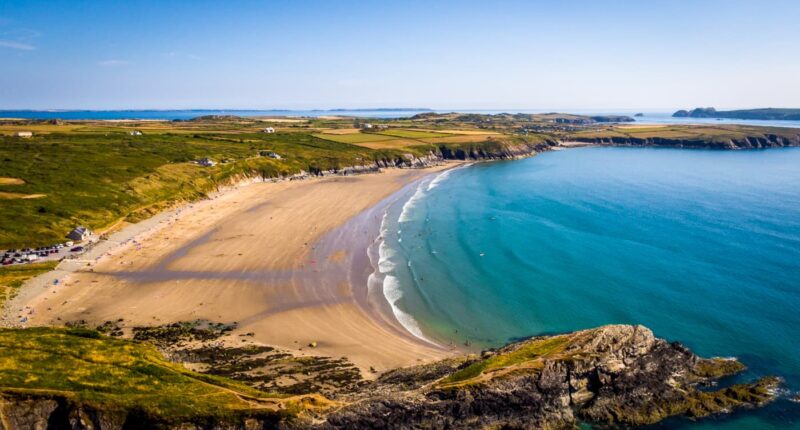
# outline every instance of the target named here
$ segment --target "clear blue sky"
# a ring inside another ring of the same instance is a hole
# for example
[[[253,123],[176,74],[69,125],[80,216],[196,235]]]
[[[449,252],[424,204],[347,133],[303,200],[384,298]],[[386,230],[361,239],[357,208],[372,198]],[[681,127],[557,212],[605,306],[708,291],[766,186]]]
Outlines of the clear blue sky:
[[[293,108],[418,107],[476,109],[632,109],[694,107],[800,107],[800,1],[643,0],[631,1],[398,1],[394,2],[318,1],[46,1],[0,0],[0,108],[77,108],[100,109],[139,108]]]

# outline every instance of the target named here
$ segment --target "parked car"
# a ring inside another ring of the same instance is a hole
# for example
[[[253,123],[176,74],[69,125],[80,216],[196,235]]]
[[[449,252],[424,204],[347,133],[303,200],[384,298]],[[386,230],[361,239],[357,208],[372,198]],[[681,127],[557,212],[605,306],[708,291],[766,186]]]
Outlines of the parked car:
[[[82,252],[84,249],[84,247],[82,246],[77,246],[70,249],[71,252]]]

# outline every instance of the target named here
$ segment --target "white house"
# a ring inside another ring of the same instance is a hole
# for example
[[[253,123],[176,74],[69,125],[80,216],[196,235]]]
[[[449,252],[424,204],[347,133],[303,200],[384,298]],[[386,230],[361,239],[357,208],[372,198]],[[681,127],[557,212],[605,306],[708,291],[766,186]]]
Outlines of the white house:
[[[196,163],[202,166],[207,167],[212,167],[216,165],[217,163],[207,157],[201,159],[196,161]]]
[[[83,226],[79,226],[72,230],[67,236],[69,238],[76,241],[82,241],[87,239],[91,236],[91,231],[87,228]]]
[[[364,123],[362,126],[363,129],[372,129],[373,127],[374,126],[370,123]]]
[[[33,135],[34,134],[30,131],[19,131],[14,134],[15,137],[27,138],[31,138]]]
[[[268,127],[263,130],[264,133],[268,133],[270,134],[275,132],[275,129],[272,127]]]
[[[137,130],[134,130],[128,133],[132,136],[141,136],[143,133],[141,131]]]

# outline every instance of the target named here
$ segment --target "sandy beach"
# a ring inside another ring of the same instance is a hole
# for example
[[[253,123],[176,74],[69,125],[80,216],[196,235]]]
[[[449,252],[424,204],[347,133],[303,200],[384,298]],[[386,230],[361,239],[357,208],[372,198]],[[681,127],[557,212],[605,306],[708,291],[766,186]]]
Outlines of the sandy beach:
[[[81,270],[63,276],[59,281],[22,291],[10,310],[11,317],[18,317],[22,308],[28,318],[27,325],[62,324],[83,319],[91,325],[123,318],[125,327],[160,324],[198,319],[239,324],[234,334],[253,333],[252,340],[302,354],[347,357],[367,374],[370,367],[380,371],[444,357],[452,351],[430,345],[408,334],[367,291],[366,279],[371,270],[366,248],[376,237],[382,204],[418,179],[452,166],[445,165],[416,170],[388,169],[379,174],[334,177],[246,185],[181,209],[178,213],[156,219],[148,229],[140,226],[136,236],[106,251],[96,259],[77,263]]]

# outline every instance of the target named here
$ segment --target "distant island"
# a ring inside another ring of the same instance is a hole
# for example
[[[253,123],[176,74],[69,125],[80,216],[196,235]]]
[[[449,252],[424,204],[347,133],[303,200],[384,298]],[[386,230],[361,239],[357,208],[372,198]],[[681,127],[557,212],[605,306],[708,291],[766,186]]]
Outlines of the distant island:
[[[671,116],[677,118],[715,118],[738,119],[763,120],[800,120],[800,109],[782,108],[771,108],[719,111],[712,107],[706,108],[696,108],[690,111],[684,110],[678,110]]]

